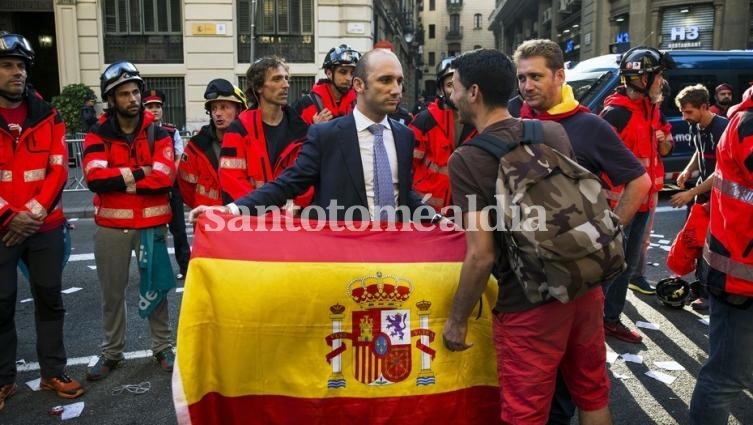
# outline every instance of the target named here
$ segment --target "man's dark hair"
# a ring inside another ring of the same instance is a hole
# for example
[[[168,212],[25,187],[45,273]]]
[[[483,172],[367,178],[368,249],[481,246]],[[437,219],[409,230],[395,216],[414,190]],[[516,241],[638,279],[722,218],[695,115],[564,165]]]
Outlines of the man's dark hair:
[[[709,93],[705,86],[700,84],[684,87],[675,98],[675,103],[679,109],[683,109],[683,105],[688,104],[695,108],[699,108],[703,105],[709,105]]]
[[[487,107],[506,107],[507,103],[513,92],[516,71],[512,62],[508,56],[496,50],[488,49],[478,49],[463,54],[454,60],[451,65],[459,75],[460,81],[464,87],[468,88],[475,84],[483,95],[484,102]]]
[[[266,73],[268,69],[275,69],[282,65],[286,70],[290,69],[284,58],[275,55],[260,58],[253,62],[247,71],[246,78],[247,79],[245,93],[250,104],[251,102],[254,106],[258,106],[259,100],[256,91],[258,88],[262,87],[265,82]]]

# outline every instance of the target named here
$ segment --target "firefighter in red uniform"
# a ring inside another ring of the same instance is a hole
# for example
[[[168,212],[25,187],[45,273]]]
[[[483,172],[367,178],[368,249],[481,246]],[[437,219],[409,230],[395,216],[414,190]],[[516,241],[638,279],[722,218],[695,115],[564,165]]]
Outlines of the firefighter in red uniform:
[[[353,72],[361,54],[348,45],[342,43],[340,46],[331,48],[324,59],[323,68],[326,78],[316,82],[308,95],[304,96],[296,103],[295,108],[303,120],[308,124],[313,124],[328,121],[351,112],[355,104],[356,94],[352,87]]]
[[[98,227],[94,239],[94,254],[101,287],[104,340],[99,360],[88,370],[87,379],[98,380],[106,377],[124,359],[123,352],[125,344],[125,294],[128,283],[131,254],[134,250],[141,266],[148,261],[147,268],[154,273],[141,273],[139,313],[149,319],[154,357],[164,371],[171,373],[174,361],[165,293],[175,282],[164,241],[167,226],[171,218],[169,196],[175,174],[175,169],[173,140],[164,128],[154,125],[154,116],[143,108],[141,96],[144,90],[144,83],[136,67],[129,62],[119,61],[108,66],[100,77],[101,97],[109,107],[85,138],[83,163],[85,176],[89,189],[94,192],[95,220]],[[140,256],[142,246],[153,247]],[[165,271],[160,278],[153,278],[155,273]]]
[[[186,227],[183,203],[178,185],[177,178],[170,193],[170,204],[173,214],[168,227],[170,232],[173,236],[173,241],[176,261],[179,267],[179,271],[176,275],[177,280],[184,280],[186,276],[191,253],[186,231]],[[156,89],[151,89],[146,92],[143,97],[144,108],[153,114],[155,123],[167,131],[173,141],[174,153],[174,158],[176,158],[176,169],[178,166],[178,162],[184,151],[183,141],[177,128],[172,124],[163,122],[163,114],[166,97],[163,91]]]
[[[703,251],[702,282],[706,282],[710,294],[709,353],[708,359],[700,369],[690,405],[690,424],[695,425],[727,424],[732,403],[747,389],[753,388],[753,86],[744,92],[741,103],[729,109],[729,123],[716,149],[716,169],[711,193],[709,230]]]
[[[462,125],[458,119],[457,109],[450,99],[453,89],[452,83],[453,69],[449,66],[454,58],[446,58],[439,64],[437,74],[437,98],[415,117],[408,127],[414,132],[416,141],[413,160],[414,174],[414,188],[420,196],[429,196],[426,202],[438,211],[451,204],[451,195],[449,177],[447,171],[447,166],[450,156],[456,147],[476,134],[475,130],[470,126]]]
[[[17,335],[14,320],[17,292],[17,265],[22,258],[29,266],[31,291],[34,300],[38,358],[41,376],[40,389],[56,391],[63,398],[76,398],[85,392],[78,381],[67,376],[65,370],[67,359],[63,338],[63,331],[65,311],[61,294],[64,249],[63,226],[65,221],[60,200],[67,178],[67,153],[64,124],[59,113],[26,83],[28,69],[33,64],[34,52],[24,36],[2,32],[0,36],[0,411],[4,408],[6,399],[15,393]]]
[[[248,86],[245,93],[251,108],[241,112],[237,120],[228,128],[223,137],[220,158],[220,184],[224,197],[234,200],[246,195],[267,182],[274,180],[282,171],[293,163],[305,138],[308,126],[291,107],[287,105],[289,82],[288,64],[281,58],[272,55],[255,61],[247,71]],[[296,199],[296,205],[307,206],[306,195]]]
[[[620,316],[624,307],[629,280],[638,269],[643,244],[644,234],[649,224],[650,210],[655,206],[657,193],[663,185],[663,171],[659,172],[660,166],[659,149],[671,148],[671,140],[664,138],[661,143],[657,138],[656,130],[661,128],[658,104],[662,99],[662,72],[675,66],[670,55],[649,47],[636,47],[623,54],[620,61],[619,68],[623,84],[604,101],[605,108],[600,115],[616,130],[624,144],[630,149],[645,168],[654,183],[648,195],[628,225],[624,229],[625,237],[624,242],[627,267],[625,271],[604,287],[605,293],[604,325],[606,334],[631,343],[641,343],[642,336],[621,323]],[[655,293],[655,289],[645,281],[635,281],[631,286],[646,294]],[[621,188],[612,188],[612,194],[621,192]],[[610,182],[607,177],[603,176],[605,181]]]
[[[233,201],[228,196],[223,200],[218,172],[221,143],[226,130],[242,111],[248,107],[245,95],[242,90],[223,79],[215,79],[208,84],[204,96],[206,109],[211,118],[210,124],[203,126],[198,133],[189,140],[178,167],[178,182],[184,202],[191,208],[201,205],[223,205]]]

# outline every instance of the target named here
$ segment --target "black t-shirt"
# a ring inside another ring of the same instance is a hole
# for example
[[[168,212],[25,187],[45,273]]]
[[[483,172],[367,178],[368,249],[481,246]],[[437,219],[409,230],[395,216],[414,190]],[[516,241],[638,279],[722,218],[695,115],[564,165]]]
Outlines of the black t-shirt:
[[[701,129],[698,124],[691,125],[692,143],[698,153],[698,162],[701,181],[706,179],[714,172],[716,160],[715,155],[715,149],[728,123],[727,119],[719,115],[715,115],[709,125],[705,128]]]
[[[280,155],[292,141],[290,137],[288,137],[288,120],[286,115],[284,113],[282,121],[275,126],[269,125],[263,122],[263,129],[266,141],[267,149],[271,166],[274,168]]]

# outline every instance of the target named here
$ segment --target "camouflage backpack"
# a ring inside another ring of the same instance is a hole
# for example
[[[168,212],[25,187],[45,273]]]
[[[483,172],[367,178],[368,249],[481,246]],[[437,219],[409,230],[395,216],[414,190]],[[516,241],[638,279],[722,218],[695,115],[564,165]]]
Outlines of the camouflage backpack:
[[[489,134],[481,134],[466,143],[484,150],[500,160],[495,197],[497,201],[497,228],[502,237],[502,248],[507,250],[511,268],[522,285],[527,299],[534,304],[553,298],[563,303],[573,300],[594,286],[610,280],[625,269],[622,230],[618,218],[612,211],[602,192],[601,180],[573,160],[543,143],[543,128],[539,120],[523,120],[523,136],[520,142],[505,141]]]

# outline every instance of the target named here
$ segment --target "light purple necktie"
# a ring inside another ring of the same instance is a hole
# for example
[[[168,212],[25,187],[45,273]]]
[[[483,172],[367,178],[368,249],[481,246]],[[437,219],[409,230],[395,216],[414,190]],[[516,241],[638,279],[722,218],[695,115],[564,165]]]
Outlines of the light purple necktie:
[[[383,138],[384,125],[378,124],[373,124],[367,128],[374,136],[373,160],[374,184],[374,210],[377,211],[379,207],[395,207],[394,193],[391,169]],[[379,218],[380,221],[386,221],[388,217],[387,211],[381,210]]]

